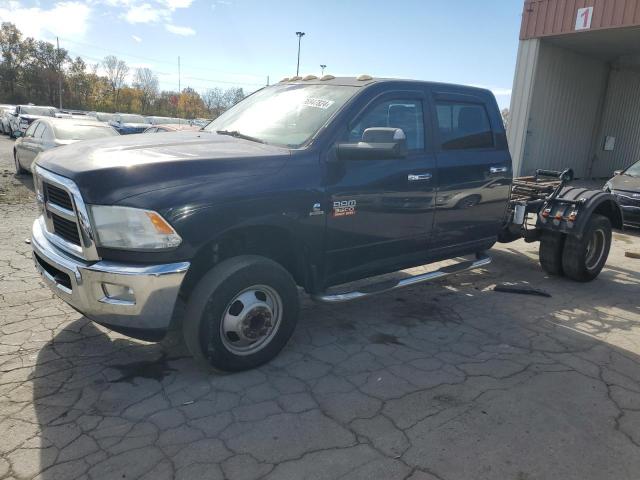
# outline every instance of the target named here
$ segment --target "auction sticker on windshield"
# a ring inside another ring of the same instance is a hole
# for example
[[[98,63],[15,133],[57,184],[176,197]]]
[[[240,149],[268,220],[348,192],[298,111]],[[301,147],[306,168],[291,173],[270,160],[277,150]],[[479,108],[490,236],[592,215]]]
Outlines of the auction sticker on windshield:
[[[332,101],[334,100],[329,100],[314,98],[306,98],[304,101],[304,106],[306,106],[323,109],[327,109],[336,102]]]

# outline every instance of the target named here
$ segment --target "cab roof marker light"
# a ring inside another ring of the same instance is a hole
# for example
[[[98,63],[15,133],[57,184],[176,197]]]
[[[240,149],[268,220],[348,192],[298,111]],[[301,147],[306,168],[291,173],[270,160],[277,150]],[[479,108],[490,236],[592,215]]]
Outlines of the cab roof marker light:
[[[355,79],[358,81],[369,81],[373,79],[373,77],[369,75],[365,74],[362,74]]]
[[[303,81],[317,80],[318,78],[317,76],[313,75],[308,75],[303,78]]]
[[[327,75],[322,76],[320,79],[322,81],[326,81],[335,79],[335,76],[327,74]]]
[[[287,82],[291,79],[289,77],[285,77],[278,83],[282,83]]]
[[[302,80],[302,77],[300,76],[295,76],[290,78],[290,81],[297,81]]]

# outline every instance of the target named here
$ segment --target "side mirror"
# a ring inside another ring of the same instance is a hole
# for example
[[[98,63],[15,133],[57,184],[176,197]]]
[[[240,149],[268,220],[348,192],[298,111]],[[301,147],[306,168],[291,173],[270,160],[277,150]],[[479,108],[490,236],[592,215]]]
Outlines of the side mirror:
[[[393,128],[376,127],[366,129],[363,134],[361,142],[353,143],[343,143],[337,145],[337,154],[340,159],[345,160],[369,160],[396,159],[406,157],[407,153],[407,149],[406,136],[403,130],[399,128]]]
[[[622,174],[623,172],[623,170],[617,170],[613,172],[614,177],[615,176],[618,176]]]
[[[19,130],[18,131],[14,131],[13,135],[14,135],[15,139],[16,138],[24,136],[23,132]]]

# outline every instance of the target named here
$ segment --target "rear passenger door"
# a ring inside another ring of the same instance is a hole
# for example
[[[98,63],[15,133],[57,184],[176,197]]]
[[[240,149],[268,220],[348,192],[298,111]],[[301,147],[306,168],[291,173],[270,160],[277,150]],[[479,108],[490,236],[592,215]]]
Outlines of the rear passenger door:
[[[437,181],[436,210],[431,250],[464,249],[467,245],[471,248],[474,244],[494,241],[504,218],[506,203],[509,197],[512,172],[503,126],[495,100],[489,94],[478,96],[459,93],[434,93],[433,100],[437,142]]]

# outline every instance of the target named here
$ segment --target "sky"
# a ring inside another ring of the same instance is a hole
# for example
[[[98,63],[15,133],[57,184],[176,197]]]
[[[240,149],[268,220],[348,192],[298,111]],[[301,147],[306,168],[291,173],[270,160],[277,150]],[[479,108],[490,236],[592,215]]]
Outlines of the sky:
[[[301,44],[300,74],[320,74],[320,64],[327,65],[325,72],[336,76],[367,74],[374,76],[450,82],[486,87],[493,91],[501,108],[508,107],[515,65],[522,8],[521,0],[397,0],[393,1],[371,0],[102,0],[70,1],[41,0],[0,0],[0,20],[14,22],[25,35],[55,42],[56,36],[73,57],[80,56],[89,64],[99,64],[106,55],[112,54],[126,61],[131,69],[148,67],[158,75],[161,89],[178,90],[178,56],[181,64],[180,84],[196,89],[241,87],[250,92],[264,85],[295,74],[298,43],[296,31],[306,32]]]

